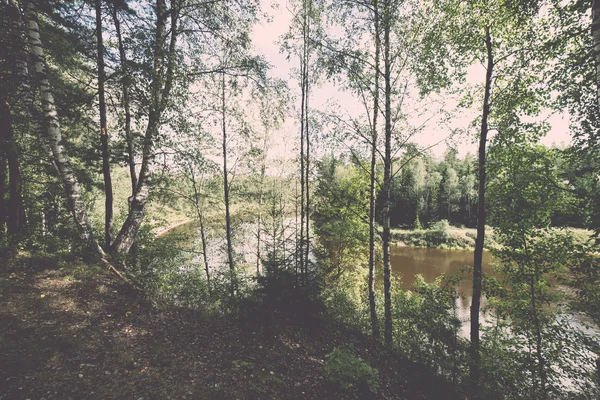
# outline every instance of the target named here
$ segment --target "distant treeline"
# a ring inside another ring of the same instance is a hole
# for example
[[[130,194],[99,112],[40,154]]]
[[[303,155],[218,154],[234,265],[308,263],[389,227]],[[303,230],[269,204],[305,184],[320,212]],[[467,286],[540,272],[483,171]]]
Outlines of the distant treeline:
[[[477,220],[476,212],[477,198],[477,159],[470,152],[461,158],[456,150],[450,148],[441,159],[429,154],[417,154],[409,151],[394,163],[394,174],[391,187],[391,206],[390,217],[392,226],[412,229],[427,228],[432,224],[443,219],[456,226],[475,227]],[[544,153],[554,159],[553,174],[557,182],[569,181],[571,186],[563,194],[571,198],[570,207],[555,212],[551,219],[554,226],[584,227],[589,217],[590,207],[584,204],[587,200],[582,196],[576,196],[589,183],[582,179],[577,179],[577,171],[581,170],[580,166],[571,165],[568,155],[571,149],[545,148]],[[320,162],[320,179],[332,180],[334,169],[355,169],[355,177],[365,172],[360,161],[327,156]],[[382,200],[380,193],[377,198],[377,221],[381,223]],[[488,211],[494,218],[502,218],[494,214],[493,206],[487,204]],[[494,165],[493,152],[488,161]],[[358,192],[351,196],[361,196]]]

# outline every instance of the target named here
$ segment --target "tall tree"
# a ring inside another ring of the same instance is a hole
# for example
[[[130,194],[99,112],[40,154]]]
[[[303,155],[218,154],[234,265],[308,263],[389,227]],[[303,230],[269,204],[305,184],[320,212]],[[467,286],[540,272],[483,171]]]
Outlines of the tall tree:
[[[373,336],[378,339],[380,336],[376,304],[375,287],[375,271],[376,253],[375,255],[376,231],[376,201],[377,193],[376,189],[377,159],[378,127],[378,119],[380,112],[379,98],[380,92],[380,59],[381,55],[380,20],[379,0],[373,0],[373,38],[375,50],[374,57],[374,70],[373,107],[371,130],[371,148],[369,192],[369,273],[368,282],[369,304],[371,323],[371,327]]]
[[[14,135],[13,122],[11,111],[7,98],[0,98],[0,213],[0,240],[4,232],[4,223],[6,223],[6,230],[9,244],[15,245],[18,241],[25,223],[25,213],[22,195],[22,182],[16,142]],[[5,192],[6,172],[8,169],[8,201],[5,202]]]
[[[225,212],[226,234],[227,256],[227,260],[231,274],[230,293],[232,297],[235,295],[235,268],[233,256],[232,233],[230,209],[230,194],[229,171],[227,165],[228,158],[227,155],[227,145],[228,139],[226,125],[227,113],[226,100],[225,77],[224,71],[221,75],[221,102],[222,145],[223,157],[223,178],[224,196]]]
[[[391,0],[383,0],[382,25],[383,37],[383,59],[384,69],[383,73],[384,87],[384,101],[385,105],[384,114],[385,119],[384,142],[384,157],[383,164],[384,170],[382,188],[382,200],[383,204],[382,213],[383,229],[382,233],[383,251],[384,281],[384,338],[386,345],[392,346],[392,340],[391,286],[390,236],[390,197],[392,158],[392,107],[391,103],[392,89],[392,57],[390,53],[390,49],[391,45],[390,36],[392,28],[392,22],[395,17],[393,10],[393,5]]]
[[[482,277],[482,263],[485,234],[485,199],[486,177],[486,152],[487,136],[489,129],[488,122],[490,110],[490,101],[494,62],[493,48],[490,30],[490,25],[485,26],[485,42],[487,63],[486,68],[485,87],[484,92],[479,139],[478,162],[478,192],[477,215],[477,234],[474,254],[473,275],[473,291],[471,307],[471,331],[470,335],[471,343],[471,352],[472,364],[470,370],[471,378],[473,382],[479,382],[480,376],[480,353],[479,318],[481,297]]]
[[[113,198],[112,181],[110,167],[109,138],[107,123],[107,116],[104,84],[106,79],[105,72],[104,53],[102,19],[102,9],[101,0],[95,0],[96,26],[97,54],[98,95],[99,99],[100,131],[100,136],[102,156],[102,166],[104,182],[105,206],[105,248],[109,248],[112,241]]]
[[[155,21],[153,59],[150,88],[150,100],[146,130],[143,143],[142,160],[135,194],[132,199],[127,218],[115,239],[111,247],[112,252],[122,255],[127,253],[131,247],[144,217],[147,203],[151,188],[152,166],[155,157],[154,150],[154,144],[162,123],[161,119],[169,101],[174,79],[177,60],[177,41],[180,31],[178,27],[181,8],[179,0],[172,0],[169,10],[164,0],[156,0],[155,9],[156,20]]]
[[[1,3],[2,23],[5,28],[0,36],[0,45],[3,49],[0,53],[0,66],[2,73],[0,80],[0,141],[0,242],[7,235],[9,245],[16,245],[21,238],[26,222],[25,206],[23,200],[22,161],[15,133],[14,113],[28,114],[31,95],[28,75],[26,69],[26,54],[23,50],[24,42],[22,24],[22,19],[18,3],[14,0]]]
[[[600,0],[592,0],[592,11],[591,9],[592,21],[591,30],[593,45],[593,60],[595,65],[595,69],[596,97],[596,102],[599,109],[600,109]]]
[[[486,148],[489,132],[494,129],[501,134],[506,130],[521,123],[522,114],[534,115],[540,111],[545,97],[534,89],[539,80],[536,74],[542,64],[533,62],[535,56],[539,56],[539,35],[534,35],[540,26],[534,28],[533,23],[539,4],[535,2],[518,2],[506,3],[502,1],[489,0],[475,3],[449,2],[443,6],[443,15],[452,28],[444,31],[446,35],[443,39],[453,47],[457,58],[455,63],[459,70],[467,67],[475,60],[480,61],[485,70],[482,93],[478,94],[482,100],[479,122],[477,233],[473,269],[473,293],[471,309],[471,358],[470,373],[472,382],[477,386],[480,374],[479,364],[480,352],[479,316],[481,300],[482,262],[485,234],[486,207],[485,202],[486,178]],[[543,20],[536,20],[537,24],[543,24]],[[447,57],[446,64],[451,60]],[[441,54],[447,54],[444,49]]]
[[[130,83],[131,77],[123,37],[121,30],[121,23],[119,18],[120,6],[125,5],[117,1],[112,6],[112,17],[116,35],[119,54],[119,61],[120,79],[122,90],[122,103],[124,111],[124,134],[126,142],[127,152],[127,162],[129,167],[129,171],[131,183],[131,197],[135,195],[137,184],[137,178],[134,147],[132,128],[132,117],[130,97]]]
[[[72,167],[69,157],[65,149],[52,89],[48,78],[46,58],[40,35],[37,13],[33,2],[27,2],[25,12],[27,42],[32,62],[32,69],[39,88],[44,124],[42,131],[45,140],[49,145],[53,155],[54,161],[65,190],[68,204],[76,225],[80,239],[87,247],[103,257],[104,253],[94,238],[93,232],[83,200],[83,193]]]
[[[306,281],[309,265],[310,241],[310,189],[309,185],[310,173],[310,149],[311,143],[309,129],[310,125],[309,110],[309,94],[311,82],[316,79],[315,70],[310,70],[315,66],[310,57],[314,46],[316,15],[320,12],[313,4],[313,0],[299,0],[295,5],[293,20],[288,33],[283,36],[283,48],[291,55],[297,56],[299,60],[298,81],[300,88],[300,108],[299,112],[300,138],[299,170],[300,180],[300,224],[298,241],[298,260],[300,276],[302,283]]]

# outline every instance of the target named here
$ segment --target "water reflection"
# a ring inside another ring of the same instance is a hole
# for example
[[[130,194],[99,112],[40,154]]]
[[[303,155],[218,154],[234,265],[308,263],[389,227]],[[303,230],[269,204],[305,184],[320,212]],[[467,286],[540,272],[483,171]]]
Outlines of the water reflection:
[[[461,267],[473,266],[473,252],[468,250],[452,250],[429,248],[417,248],[402,246],[391,246],[391,264],[393,276],[402,276],[402,286],[409,290],[414,283],[418,274],[422,275],[426,283],[431,283],[442,274],[447,275],[460,272]],[[470,309],[472,294],[472,272],[465,271],[462,275],[464,279],[460,282],[458,289],[462,298],[457,299],[456,304],[459,318],[463,321],[461,336],[468,337],[470,328],[468,322],[470,318]],[[491,274],[493,257],[489,252],[483,252],[483,274]],[[482,314],[480,318],[485,323],[489,316]],[[485,299],[482,299],[482,308],[485,304]]]

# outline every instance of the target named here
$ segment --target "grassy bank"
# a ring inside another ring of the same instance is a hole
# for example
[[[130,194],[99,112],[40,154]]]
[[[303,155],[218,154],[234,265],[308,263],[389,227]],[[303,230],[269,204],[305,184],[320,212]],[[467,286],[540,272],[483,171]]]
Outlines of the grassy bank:
[[[408,229],[392,228],[391,233],[391,239],[399,244],[414,247],[432,248],[453,249],[474,249],[477,232],[475,228],[461,228],[451,226],[442,222],[433,225],[430,229]],[[583,243],[587,241],[593,232],[585,229],[571,228],[566,228],[567,231],[575,237],[576,242]],[[485,249],[491,249],[498,245],[494,237],[494,228],[486,225]]]
[[[399,244],[414,247],[453,249],[475,249],[476,228],[461,228],[453,227],[442,221],[435,224],[430,229],[405,229],[393,228],[391,231],[392,240]],[[486,248],[493,247],[496,243],[493,237],[493,228],[486,226],[486,237],[485,244]]]

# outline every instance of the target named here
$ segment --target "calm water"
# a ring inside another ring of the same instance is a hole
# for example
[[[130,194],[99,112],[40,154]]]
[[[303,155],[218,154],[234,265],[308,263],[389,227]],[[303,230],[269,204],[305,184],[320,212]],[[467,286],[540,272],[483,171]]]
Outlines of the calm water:
[[[441,275],[448,275],[454,272],[458,273],[461,267],[473,265],[473,251],[465,250],[453,250],[429,248],[415,248],[403,246],[391,246],[391,263],[393,275],[402,277],[402,286],[408,290],[414,284],[417,274],[421,274],[426,282],[431,283]],[[467,279],[462,280],[458,288],[462,298],[457,299],[456,304],[459,318],[464,322],[460,333],[464,337],[468,337],[470,330],[469,322],[470,318],[470,309],[472,294],[472,285],[471,272],[465,272],[463,276]],[[483,257],[483,273],[488,274],[492,272],[491,263],[493,259],[490,253],[484,252]],[[479,318],[484,322],[490,318],[482,313]],[[482,299],[482,306],[485,305],[485,299]]]

